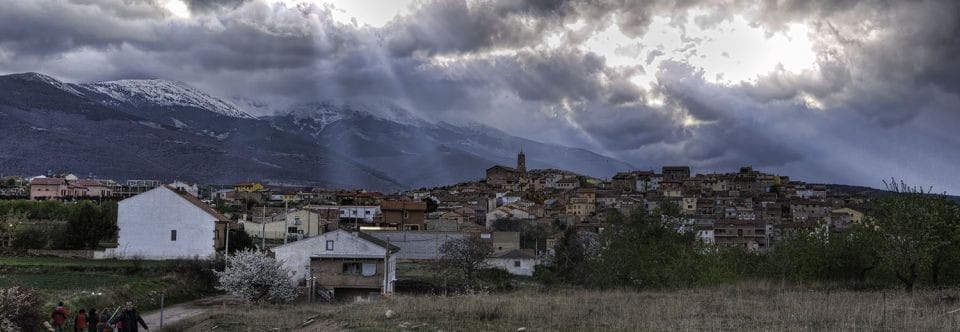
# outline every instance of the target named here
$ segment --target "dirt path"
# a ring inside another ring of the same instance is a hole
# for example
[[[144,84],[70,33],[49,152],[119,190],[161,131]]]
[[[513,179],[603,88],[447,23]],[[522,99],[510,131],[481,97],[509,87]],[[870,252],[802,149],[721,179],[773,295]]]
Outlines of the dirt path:
[[[169,326],[175,323],[197,317],[224,304],[230,305],[239,301],[235,298],[226,295],[204,298],[184,303],[169,306],[163,309],[163,320],[164,326]],[[144,313],[142,317],[146,323],[150,328],[159,330],[160,324],[160,310]]]

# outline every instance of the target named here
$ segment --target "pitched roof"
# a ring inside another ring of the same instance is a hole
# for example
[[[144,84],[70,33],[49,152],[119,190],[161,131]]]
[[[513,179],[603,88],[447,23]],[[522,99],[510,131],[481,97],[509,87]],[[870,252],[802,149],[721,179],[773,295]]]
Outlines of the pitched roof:
[[[400,210],[423,211],[427,210],[427,206],[426,202],[404,201],[400,201],[394,200],[392,201],[382,201],[380,205],[381,210]]]
[[[226,217],[207,204],[202,201],[198,198],[184,191],[177,190],[177,189],[168,185],[164,185],[163,187],[174,192],[187,201],[201,209],[205,212],[215,217],[219,221],[230,221],[230,219]]]
[[[500,165],[496,165],[487,169],[486,171],[489,171],[497,169],[502,169],[508,171],[514,172],[518,171],[514,168]]]
[[[33,185],[64,185],[66,184],[66,180],[62,178],[36,178],[32,180],[31,180],[30,184]]]
[[[357,231],[359,237],[363,239],[371,242],[389,250],[392,253],[399,252],[400,248],[366,233],[361,231]]]
[[[85,187],[98,186],[104,186],[104,184],[97,180],[93,179],[81,179],[74,181],[70,184],[77,186]]]

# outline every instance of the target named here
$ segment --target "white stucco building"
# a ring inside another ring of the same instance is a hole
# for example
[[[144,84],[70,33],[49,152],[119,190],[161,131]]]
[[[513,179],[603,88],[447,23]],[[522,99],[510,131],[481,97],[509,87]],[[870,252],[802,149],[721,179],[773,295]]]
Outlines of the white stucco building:
[[[197,184],[191,184],[181,181],[176,181],[166,186],[175,190],[184,191],[196,197],[199,197],[199,188]]]
[[[373,223],[381,213],[381,209],[380,206],[341,206],[339,212],[341,221],[357,221],[360,223]]]
[[[537,258],[533,255],[520,250],[516,249],[496,254],[487,259],[486,263],[492,267],[505,270],[514,275],[533,276],[534,271],[537,264]]]
[[[118,202],[118,246],[105,252],[105,257],[126,258],[139,258],[155,260],[170,259],[212,258],[224,246],[225,232],[230,221],[194,196],[184,191],[178,191],[167,186],[162,186]]]
[[[387,294],[393,293],[396,276],[397,253],[399,248],[363,232],[349,231],[339,229],[316,236],[270,249],[277,259],[289,270],[291,283],[297,285],[306,283],[307,286],[332,292],[338,298],[343,294],[363,296],[373,293]]]

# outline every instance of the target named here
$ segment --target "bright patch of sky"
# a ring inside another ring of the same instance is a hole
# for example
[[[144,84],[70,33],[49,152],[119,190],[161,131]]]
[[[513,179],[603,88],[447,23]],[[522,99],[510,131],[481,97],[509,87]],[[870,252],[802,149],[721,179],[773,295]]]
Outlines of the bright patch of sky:
[[[633,78],[634,83],[648,87],[654,83],[657,70],[664,61],[675,61],[689,64],[703,70],[707,81],[720,84],[734,84],[745,81],[750,82],[755,80],[757,76],[769,73],[781,66],[785,71],[798,72],[816,67],[816,56],[808,36],[808,28],[803,24],[790,24],[787,29],[769,35],[764,29],[750,25],[746,19],[738,15],[713,27],[703,29],[691,20],[683,24],[677,24],[668,17],[655,16],[646,34],[636,40],[624,35],[616,25],[611,25],[576,47],[584,51],[590,51],[605,57],[609,66],[643,66],[645,70]]]
[[[291,8],[302,3],[322,5],[330,5],[332,9],[332,15],[335,20],[341,23],[362,26],[382,27],[393,18],[409,9],[414,0],[294,0],[267,0],[268,3],[281,3]],[[175,18],[189,18],[191,14],[186,2],[182,0],[160,0],[160,4]]]
[[[362,26],[366,25],[374,27],[382,27],[392,19],[402,13],[406,12],[414,1],[412,0],[275,0],[275,2],[280,2],[289,5],[294,5],[301,3],[328,4],[333,6],[332,14],[335,21],[346,24],[353,24],[355,19],[357,25]]]
[[[161,0],[160,3],[167,11],[175,17],[180,18],[190,18],[190,11],[187,5],[184,1],[180,0]]]

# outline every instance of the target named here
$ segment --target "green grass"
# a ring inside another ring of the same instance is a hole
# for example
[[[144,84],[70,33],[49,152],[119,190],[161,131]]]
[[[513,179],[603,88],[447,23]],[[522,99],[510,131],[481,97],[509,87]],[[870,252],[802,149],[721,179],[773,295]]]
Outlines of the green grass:
[[[41,291],[89,290],[114,286],[142,280],[145,279],[143,277],[96,273],[46,273],[40,274],[18,273],[0,275],[0,287],[16,284],[26,285]]]
[[[51,257],[0,257],[0,267],[34,267],[57,268],[124,268],[138,266],[159,266],[166,263],[162,261],[153,261],[117,260],[113,259],[97,260]]]
[[[113,308],[126,301],[135,301],[139,310],[148,311],[158,307],[161,293],[165,294],[165,303],[172,304],[191,300],[217,292],[210,286],[198,284],[196,280],[174,270],[185,268],[182,261],[112,260],[94,260],[48,257],[0,257],[0,287],[16,284],[26,285],[35,289],[43,301],[42,313],[50,312],[57,302],[63,301],[72,312],[82,308]]]
[[[397,278],[400,279],[425,280],[432,280],[437,278],[436,262],[424,261],[400,261],[397,265]]]

